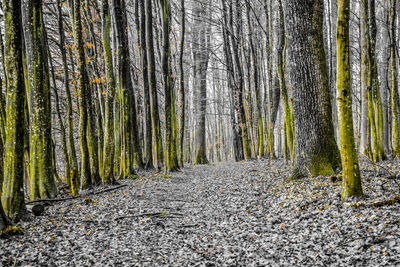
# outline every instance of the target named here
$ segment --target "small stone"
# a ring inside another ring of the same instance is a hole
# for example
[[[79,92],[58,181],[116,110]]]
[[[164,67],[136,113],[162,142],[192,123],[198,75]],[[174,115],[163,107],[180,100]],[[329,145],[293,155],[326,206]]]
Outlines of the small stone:
[[[36,216],[40,216],[44,213],[45,209],[45,206],[40,204],[38,205],[36,205],[32,207],[32,213]]]

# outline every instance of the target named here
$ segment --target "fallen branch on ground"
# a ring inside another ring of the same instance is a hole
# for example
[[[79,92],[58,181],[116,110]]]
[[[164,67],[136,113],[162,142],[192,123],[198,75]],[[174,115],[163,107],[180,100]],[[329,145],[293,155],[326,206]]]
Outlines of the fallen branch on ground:
[[[386,200],[372,203],[371,206],[374,207],[379,207],[389,205],[393,205],[398,202],[400,202],[400,196],[396,196],[392,199]]]
[[[26,204],[30,204],[42,202],[49,202],[53,203],[56,202],[60,202],[70,200],[78,199],[87,197],[91,195],[96,195],[115,190],[128,186],[126,185],[121,185],[114,187],[105,189],[100,191],[94,192],[74,197],[75,196],[70,197],[55,199],[43,199],[26,202]]]

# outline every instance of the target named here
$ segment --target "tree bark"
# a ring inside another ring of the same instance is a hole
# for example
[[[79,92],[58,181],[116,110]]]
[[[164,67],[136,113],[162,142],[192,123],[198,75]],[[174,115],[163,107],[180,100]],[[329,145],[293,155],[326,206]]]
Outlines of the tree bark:
[[[79,100],[79,136],[81,155],[81,189],[90,189],[92,185],[88,144],[87,127],[88,129],[88,107],[91,103],[87,103],[88,91],[88,85],[89,83],[86,70],[85,56],[83,48],[82,28],[80,8],[81,4],[79,0],[73,0],[73,22],[75,50],[77,63],[77,76]]]
[[[186,21],[185,1],[181,0],[181,30],[180,28],[181,34],[179,60],[180,84],[179,83],[180,89],[179,87],[180,105],[181,111],[179,121],[180,121],[179,142],[179,153],[178,158],[179,166],[183,168],[184,156],[184,142],[185,124],[186,110],[185,112],[186,107],[185,102],[185,84],[183,59],[185,47],[185,36],[186,24],[185,19]]]
[[[194,10],[196,22],[194,33],[194,51],[196,54],[195,58],[196,72],[196,86],[195,90],[198,90],[198,97],[196,105],[196,138],[195,136],[196,144],[196,152],[194,164],[208,164],[208,161],[206,153],[206,121],[207,99],[207,73],[209,57],[209,50],[208,52],[210,33],[208,28],[209,26],[204,24],[204,19],[206,16],[206,12],[200,1],[196,6]]]
[[[113,0],[115,21],[116,21],[116,31],[118,47],[118,86],[120,91],[121,115],[122,142],[121,165],[122,175],[125,177],[129,177],[135,174],[135,169],[142,168],[143,166],[141,152],[139,145],[138,134],[138,127],[136,113],[135,97],[131,77],[129,46],[127,28],[127,19],[125,1]]]
[[[260,90],[259,80],[258,67],[259,69],[258,58],[256,48],[253,41],[254,37],[253,36],[253,27],[250,14],[250,4],[251,3],[247,2],[247,18],[248,26],[250,34],[249,38],[249,42],[251,53],[252,62],[253,70],[254,84],[254,88],[256,99],[256,115],[258,130],[258,147],[257,151],[258,157],[264,156],[264,151],[265,147],[264,142],[264,125],[262,117],[262,112]]]
[[[144,97],[145,124],[144,159],[144,166],[147,170],[153,168],[152,138],[151,118],[150,97],[149,85],[148,70],[148,58],[146,40],[146,19],[145,0],[139,0],[140,15],[140,54],[141,60],[143,88]]]
[[[362,0],[363,7],[360,6],[360,32],[361,54],[361,78],[360,76],[361,84],[361,114],[360,145],[359,152],[362,154],[368,154],[367,148],[370,148],[368,137],[368,81],[369,56],[368,52],[369,44],[369,33],[367,36],[367,32],[369,31],[367,10],[365,6],[368,0]]]
[[[390,45],[391,67],[391,79],[392,85],[391,96],[392,118],[393,119],[392,132],[393,147],[394,151],[396,157],[400,157],[400,134],[399,136],[400,128],[400,107],[398,91],[398,77],[397,68],[396,39],[396,26],[395,22],[396,20],[396,16],[397,0],[391,0],[390,13]]]
[[[54,170],[52,162],[53,156],[52,152],[51,117],[50,82],[47,52],[47,47],[41,0],[24,0],[26,7],[24,16],[26,21],[25,25],[29,25],[25,30],[25,40],[30,43],[26,43],[28,59],[28,68],[30,76],[29,82],[30,116],[30,154],[30,199],[33,200],[44,198],[52,198],[56,196],[57,190],[54,178]]]
[[[341,144],[341,155],[343,170],[342,190],[341,195],[342,199],[346,199],[352,196],[361,196],[362,194],[361,179],[357,153],[355,147],[353,123],[350,78],[349,45],[349,30],[350,8],[350,0],[338,0],[339,7],[337,29],[337,64],[338,68],[337,87],[338,95],[339,117],[339,129]]]
[[[24,199],[23,176],[24,172],[24,114],[25,86],[23,72],[22,52],[23,48],[23,41],[21,19],[21,1],[17,0],[5,0],[4,5],[5,29],[5,55],[6,69],[8,84],[7,92],[6,121],[6,135],[4,165],[4,177],[2,195],[1,194],[3,208],[7,216],[14,221],[17,221],[26,211]]]
[[[265,9],[267,29],[266,40],[266,54],[267,60],[268,92],[268,96],[268,100],[266,104],[268,113],[267,115],[268,119],[267,142],[267,153],[271,159],[275,159],[275,136],[274,131],[279,107],[280,95],[280,87],[276,85],[277,80],[273,74],[273,37],[272,14],[272,0],[265,4]]]
[[[156,77],[155,58],[155,54],[153,36],[153,22],[152,5],[152,1],[146,1],[146,25],[147,51],[149,62],[148,68],[149,82],[150,96],[151,118],[152,126],[151,124],[152,132],[153,153],[154,163],[157,171],[159,171],[162,165],[163,161],[163,148],[161,135],[160,122],[160,118],[158,105],[157,84]]]
[[[170,9],[170,0],[160,0],[162,12],[163,41],[162,66],[163,81],[165,96],[165,118],[166,134],[165,167],[165,171],[173,171],[178,169],[178,163],[176,145],[176,136],[177,132],[176,129],[177,125],[175,107],[175,93],[174,89],[172,85],[171,72],[171,50],[169,38],[170,38],[170,20],[171,16]]]
[[[293,101],[295,137],[295,160],[292,178],[294,179],[310,175],[326,175],[334,173],[340,166],[340,154],[335,140],[332,119],[331,99],[329,85],[323,38],[323,1],[291,0],[285,2],[285,23],[287,27],[288,57],[290,68],[289,76],[293,87]]]
[[[283,8],[281,0],[279,0],[278,3],[279,14],[278,25],[279,23],[278,32],[278,45],[277,50],[278,58],[277,67],[279,76],[280,90],[281,94],[281,98],[283,106],[285,125],[285,142],[289,151],[290,159],[294,163],[294,153],[295,149],[294,144],[295,138],[294,134],[294,130],[293,113],[289,103],[289,98],[287,90],[285,74],[286,74],[286,39],[284,19]],[[286,147],[284,153],[286,155]]]
[[[107,88],[105,110],[105,135],[104,140],[103,176],[102,174],[103,183],[107,184],[111,184],[115,183],[114,162],[115,151],[114,128],[114,108],[115,86],[114,68],[113,66],[112,51],[110,42],[111,22],[111,18],[109,2],[108,0],[102,0],[102,7],[101,11],[102,19],[102,41],[104,53],[104,57],[106,76]]]
[[[239,132],[239,137],[241,138],[241,142],[243,146],[243,154],[245,159],[249,159],[251,156],[248,134],[247,124],[245,115],[244,100],[244,84],[243,69],[239,54],[239,42],[241,33],[241,9],[240,0],[236,0],[235,3],[237,24],[235,29],[233,22],[233,8],[234,7],[230,6],[230,20],[229,24],[231,33],[230,37],[231,41],[233,55],[233,59],[235,70],[237,75],[234,88],[234,98],[235,102],[234,104],[238,119],[240,131]]]

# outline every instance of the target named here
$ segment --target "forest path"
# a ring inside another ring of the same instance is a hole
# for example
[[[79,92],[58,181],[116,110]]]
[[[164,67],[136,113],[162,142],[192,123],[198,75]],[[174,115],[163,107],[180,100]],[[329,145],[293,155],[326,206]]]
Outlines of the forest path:
[[[372,200],[361,200],[366,207],[355,207],[339,200],[340,182],[333,182],[324,176],[295,182],[286,182],[290,168],[279,161],[260,160],[234,163],[230,162],[213,165],[191,166],[168,176],[141,171],[139,180],[122,181],[127,187],[115,191],[93,196],[89,199],[81,199],[59,203],[47,209],[44,216],[36,217],[31,222],[21,224],[26,230],[25,235],[0,242],[0,265],[67,266],[260,266],[303,265],[388,265],[400,262],[400,238],[398,229],[400,220],[399,203],[378,208],[367,207]],[[365,168],[363,184],[368,196],[389,198],[399,191],[395,183],[377,179],[383,175]]]

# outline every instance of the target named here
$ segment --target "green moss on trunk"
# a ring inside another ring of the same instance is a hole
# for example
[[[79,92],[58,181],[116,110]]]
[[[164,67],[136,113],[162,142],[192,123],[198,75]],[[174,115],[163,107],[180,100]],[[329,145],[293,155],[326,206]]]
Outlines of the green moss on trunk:
[[[79,105],[79,136],[81,155],[81,170],[80,187],[83,189],[89,189],[92,187],[92,183],[90,167],[90,159],[89,154],[87,133],[88,123],[88,105],[92,103],[87,103],[88,79],[86,71],[85,58],[83,47],[82,28],[81,16],[80,9],[81,2],[77,0],[73,0],[73,22],[75,50],[76,54],[77,61],[78,83]]]
[[[338,10],[337,39],[337,64],[338,68],[337,85],[338,94],[339,116],[339,131],[341,143],[341,149],[343,173],[342,187],[341,196],[343,200],[352,196],[359,196],[363,194],[361,184],[361,177],[358,162],[357,152],[355,148],[353,122],[350,80],[349,44],[349,28],[350,6],[350,0],[338,0]]]
[[[6,53],[5,57],[7,78],[8,80],[6,113],[6,135],[4,165],[4,178],[1,199],[5,213],[10,218],[15,221],[19,219],[25,211],[23,182],[24,158],[24,115],[25,87],[23,73],[22,51],[23,47],[22,40],[21,11],[21,2],[13,0],[5,0],[4,5],[5,35],[5,49]]]
[[[114,112],[113,105],[115,93],[115,80],[114,75],[112,54],[110,42],[111,18],[110,14],[110,10],[108,0],[102,0],[102,41],[104,52],[104,57],[106,74],[107,88],[105,112],[105,127],[104,148],[103,169],[103,173],[102,177],[105,184],[111,184],[115,182],[114,171],[114,157],[115,153],[114,126],[113,124],[114,120]]]

